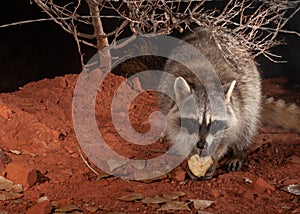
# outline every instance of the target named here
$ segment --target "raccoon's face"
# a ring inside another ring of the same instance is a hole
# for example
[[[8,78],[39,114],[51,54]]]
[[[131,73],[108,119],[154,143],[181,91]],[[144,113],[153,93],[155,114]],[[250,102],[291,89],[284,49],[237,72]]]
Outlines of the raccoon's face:
[[[191,155],[196,154],[194,153],[200,154],[202,151],[210,155],[212,155],[217,148],[218,144],[222,137],[225,129],[229,128],[228,125],[228,121],[224,119],[217,119],[220,118],[225,118],[220,116],[212,115],[209,100],[203,91],[196,91],[191,88],[188,84],[182,77],[177,77],[174,83],[174,92],[176,104],[170,111],[168,121],[171,125],[168,132],[176,138],[176,135],[180,129],[182,131],[180,135],[186,136],[191,135],[195,135],[195,142],[186,142],[189,143],[194,143],[193,149]],[[227,107],[227,112],[229,116],[233,116],[230,107]]]

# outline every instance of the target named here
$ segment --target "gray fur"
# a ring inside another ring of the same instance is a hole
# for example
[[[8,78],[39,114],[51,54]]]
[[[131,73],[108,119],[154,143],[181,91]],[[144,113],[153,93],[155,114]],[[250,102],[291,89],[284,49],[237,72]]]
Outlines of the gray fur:
[[[228,162],[228,170],[239,170],[244,161],[245,157],[245,151],[249,148],[256,133],[259,121],[261,101],[261,81],[259,73],[255,65],[254,61],[250,60],[250,56],[246,51],[242,50],[238,53],[240,61],[236,64],[223,57],[224,53],[214,39],[213,34],[207,29],[202,29],[185,37],[183,40],[191,44],[198,49],[209,61],[214,68],[224,89],[224,96],[231,84],[235,79],[236,84],[230,97],[230,102],[226,104],[226,125],[221,142],[213,156],[214,164],[202,179],[210,179],[213,175],[217,162],[227,154],[231,153],[232,155]],[[200,81],[184,66],[172,60],[168,60],[164,68],[164,70],[172,74],[176,77],[183,77],[175,80],[166,79],[162,79],[160,83],[160,91],[172,94],[177,104],[166,95],[161,94],[159,100],[160,107],[167,118],[168,125],[166,129],[166,134],[170,141],[175,141],[178,136],[181,126],[179,122],[180,118],[189,118],[198,121],[200,126],[197,140],[198,141],[191,154],[200,153],[203,149],[206,143],[211,143],[212,139],[220,137],[220,132],[212,134],[207,129],[216,118],[222,118],[222,115],[218,115],[218,112],[212,112],[210,106],[210,101],[204,88]],[[171,55],[176,55],[183,59],[200,73],[204,70],[211,68],[203,59],[187,58],[185,53],[179,53],[175,47]],[[180,114],[177,105],[188,103],[190,98],[195,98],[197,102],[197,114],[191,114],[188,109]],[[236,46],[239,42],[228,35],[228,42],[224,47]],[[204,78],[207,85],[214,84],[209,76]],[[186,81],[190,88],[188,91],[183,81]],[[190,134],[187,130],[186,134]],[[197,178],[191,175],[192,178]]]

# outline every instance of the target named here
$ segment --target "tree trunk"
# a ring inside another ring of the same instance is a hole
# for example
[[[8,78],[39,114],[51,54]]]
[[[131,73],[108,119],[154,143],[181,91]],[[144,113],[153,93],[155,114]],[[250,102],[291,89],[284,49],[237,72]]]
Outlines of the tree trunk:
[[[95,0],[85,0],[88,4],[90,12],[90,14],[92,17],[92,21],[94,30],[94,34],[96,38],[97,42],[97,48],[99,55],[100,65],[100,69],[104,72],[109,72],[111,68],[111,56],[110,51],[107,46],[109,46],[107,37],[102,37],[106,34],[105,33],[103,29],[102,23],[100,15],[99,5],[101,5],[102,1],[102,0],[96,1],[98,2],[97,4]]]

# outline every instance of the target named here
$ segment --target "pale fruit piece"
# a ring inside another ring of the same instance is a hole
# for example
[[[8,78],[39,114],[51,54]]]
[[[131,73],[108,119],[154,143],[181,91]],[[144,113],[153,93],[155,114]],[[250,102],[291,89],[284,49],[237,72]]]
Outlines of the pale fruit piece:
[[[213,165],[213,161],[211,157],[211,156],[200,157],[198,154],[194,154],[196,155],[191,156],[188,161],[188,166],[190,170],[193,174],[194,175],[198,177],[203,177],[206,173],[209,168]]]

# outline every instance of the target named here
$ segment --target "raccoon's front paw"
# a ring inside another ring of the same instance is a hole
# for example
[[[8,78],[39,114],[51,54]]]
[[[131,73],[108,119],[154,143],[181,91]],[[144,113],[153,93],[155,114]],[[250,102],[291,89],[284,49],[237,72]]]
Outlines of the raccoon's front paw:
[[[234,158],[236,159],[231,159],[226,162],[227,167],[228,171],[237,171],[241,169],[245,161],[244,159]]]
[[[237,171],[241,169],[246,159],[247,153],[245,151],[235,150],[233,153],[232,157],[226,162],[227,167],[228,171]]]

